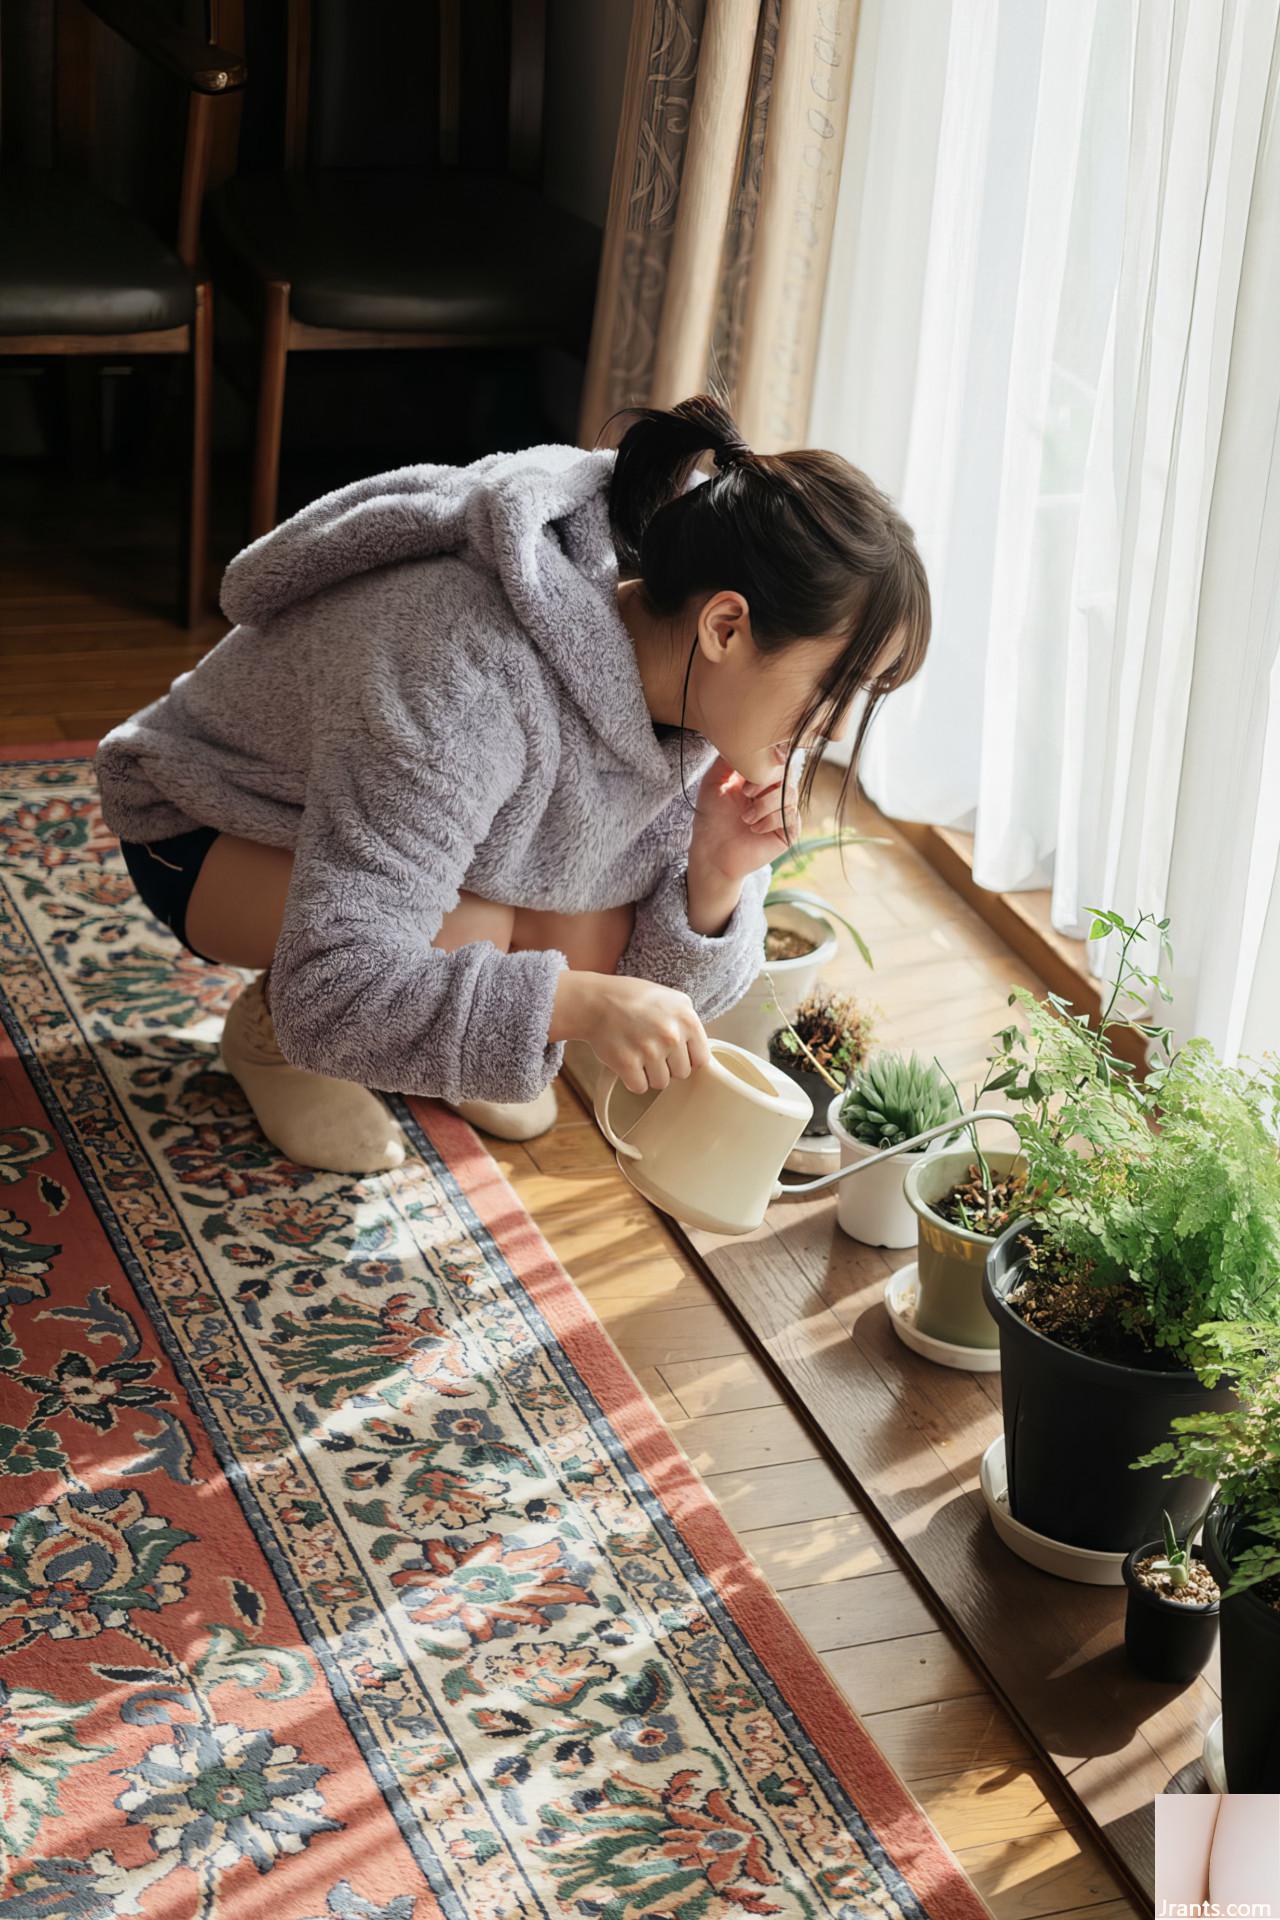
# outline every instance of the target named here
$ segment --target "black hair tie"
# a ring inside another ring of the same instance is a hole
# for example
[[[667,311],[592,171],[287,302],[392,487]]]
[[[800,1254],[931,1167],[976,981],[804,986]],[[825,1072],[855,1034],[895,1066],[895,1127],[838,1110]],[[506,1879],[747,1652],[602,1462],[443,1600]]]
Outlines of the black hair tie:
[[[717,469],[726,470],[736,465],[745,463],[753,458],[752,452],[745,442],[738,441],[719,448],[715,451],[713,463]]]

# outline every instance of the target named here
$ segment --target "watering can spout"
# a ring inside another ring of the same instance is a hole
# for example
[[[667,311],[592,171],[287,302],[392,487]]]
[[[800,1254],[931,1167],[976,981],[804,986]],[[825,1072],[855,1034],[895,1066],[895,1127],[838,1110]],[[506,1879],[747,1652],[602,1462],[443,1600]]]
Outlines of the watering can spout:
[[[1008,1111],[1001,1109],[980,1109],[958,1115],[904,1141],[896,1143],[873,1154],[811,1180],[785,1184],[780,1180],[775,1180],[771,1196],[773,1200],[814,1193],[902,1153],[924,1145],[939,1137],[953,1134],[974,1122],[987,1119],[1000,1119],[1016,1129],[1016,1121]]]
[[[714,1039],[710,1058],[691,1074],[629,1098],[640,1110],[624,1116],[614,1112],[621,1099],[619,1077],[609,1069],[599,1076],[592,1091],[596,1118],[627,1180],[655,1204],[683,1223],[719,1233],[738,1234],[757,1231],[774,1201],[820,1192],[835,1182],[944,1135],[953,1135],[973,1121],[990,1118],[1016,1124],[1005,1110],[992,1109],[959,1114],[918,1135],[811,1180],[785,1185],[778,1176],[814,1108],[808,1094],[769,1062],[732,1043]]]

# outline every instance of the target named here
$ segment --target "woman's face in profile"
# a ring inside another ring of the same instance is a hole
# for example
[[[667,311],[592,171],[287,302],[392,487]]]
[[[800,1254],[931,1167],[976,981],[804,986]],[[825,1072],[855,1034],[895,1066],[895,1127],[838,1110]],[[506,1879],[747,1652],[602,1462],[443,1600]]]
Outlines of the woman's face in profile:
[[[762,784],[775,780],[784,765],[791,741],[803,715],[850,643],[848,634],[797,639],[771,654],[761,653],[752,638],[749,608],[743,594],[728,591],[710,596],[699,612],[697,628],[698,652],[689,682],[688,723],[702,733],[746,781]],[[834,726],[824,725],[821,712],[799,744],[809,751],[826,739],[843,740],[851,733],[855,717],[851,710]],[[898,654],[896,637],[875,663],[874,672],[886,671]]]

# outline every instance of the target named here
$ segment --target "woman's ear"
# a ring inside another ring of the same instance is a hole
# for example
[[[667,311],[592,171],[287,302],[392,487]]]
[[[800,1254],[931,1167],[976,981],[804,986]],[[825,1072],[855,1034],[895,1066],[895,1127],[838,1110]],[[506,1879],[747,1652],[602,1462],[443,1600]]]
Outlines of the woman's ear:
[[[750,620],[748,603],[738,591],[726,590],[710,596],[699,616],[699,640],[706,632],[708,643],[701,649],[715,658],[724,657],[736,643],[750,642]]]

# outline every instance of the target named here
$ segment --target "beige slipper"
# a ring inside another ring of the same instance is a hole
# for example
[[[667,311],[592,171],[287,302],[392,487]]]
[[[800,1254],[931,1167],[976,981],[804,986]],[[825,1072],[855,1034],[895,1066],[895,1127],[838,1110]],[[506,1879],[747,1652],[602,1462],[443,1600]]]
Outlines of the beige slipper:
[[[443,1102],[474,1126],[499,1138],[516,1141],[530,1139],[548,1131],[555,1123],[558,1116],[558,1105],[554,1085],[547,1085],[533,1100],[525,1102],[502,1102],[484,1099]]]
[[[242,990],[227,1015],[220,1047],[225,1068],[242,1088],[267,1139],[296,1164],[330,1171],[361,1174],[388,1170],[405,1162],[407,1146],[401,1126],[377,1095],[361,1085],[296,1067],[286,1060],[278,1044],[259,975]]]

